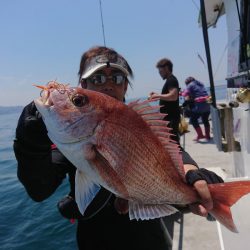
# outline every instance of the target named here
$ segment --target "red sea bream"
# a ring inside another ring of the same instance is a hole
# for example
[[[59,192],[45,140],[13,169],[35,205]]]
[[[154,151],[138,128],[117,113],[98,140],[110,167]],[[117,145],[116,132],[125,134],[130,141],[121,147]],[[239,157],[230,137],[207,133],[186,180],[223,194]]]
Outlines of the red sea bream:
[[[35,100],[36,106],[42,116],[48,131],[48,135],[58,148],[76,167],[76,201],[82,214],[102,186],[121,198],[128,200],[130,219],[150,219],[169,215],[177,211],[171,204],[189,204],[199,202],[199,198],[195,190],[190,186],[186,184],[184,170],[180,150],[177,144],[169,139],[170,131],[165,121],[162,120],[164,115],[158,112],[158,107],[151,107],[148,101],[141,102],[137,101],[127,105],[115,99],[104,94],[80,88],[72,88],[52,82],[46,87],[42,87],[44,91],[41,97]],[[240,197],[250,192],[250,181],[244,181],[215,184],[210,184],[209,188],[215,205],[210,213],[219,221],[231,231],[237,232],[231,215],[230,208]]]

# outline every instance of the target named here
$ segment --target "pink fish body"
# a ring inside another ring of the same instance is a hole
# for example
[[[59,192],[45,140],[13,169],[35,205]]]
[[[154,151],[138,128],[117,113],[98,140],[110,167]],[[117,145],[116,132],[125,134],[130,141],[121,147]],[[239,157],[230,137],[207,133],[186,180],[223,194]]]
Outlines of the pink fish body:
[[[47,128],[50,139],[56,144],[59,149],[77,168],[76,177],[76,201],[82,214],[102,186],[121,198],[128,200],[129,208],[129,215],[131,219],[150,219],[169,215],[177,211],[171,204],[177,204],[184,205],[199,202],[199,198],[195,190],[186,184],[184,170],[180,152],[178,145],[169,138],[170,132],[166,122],[161,119],[165,116],[159,113],[158,107],[151,107],[148,101],[130,103],[128,106],[105,94],[79,88],[71,88],[52,84],[43,98],[35,99],[35,103],[42,116]],[[229,209],[241,196],[250,192],[250,181],[208,185],[214,201],[214,208],[210,213],[230,230],[237,232]]]

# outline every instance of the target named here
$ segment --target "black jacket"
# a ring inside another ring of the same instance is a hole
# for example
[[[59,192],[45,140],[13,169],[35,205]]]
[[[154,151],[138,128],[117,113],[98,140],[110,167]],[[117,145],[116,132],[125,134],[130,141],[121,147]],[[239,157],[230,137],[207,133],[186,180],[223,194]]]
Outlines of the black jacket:
[[[35,201],[41,201],[47,198],[54,193],[58,186],[60,185],[67,174],[69,175],[70,189],[70,196],[74,197],[75,180],[74,180],[76,168],[65,158],[57,148],[51,149],[52,143],[47,136],[46,128],[33,102],[25,107],[19,119],[16,131],[16,138],[14,141],[14,150],[18,165],[17,175],[30,197]],[[79,218],[77,237],[80,249],[126,249],[131,248],[131,243],[138,249],[167,249],[168,241],[160,219],[145,221],[130,221],[127,215],[119,215],[113,206],[114,196],[108,191],[102,188],[90,205],[85,213],[85,217],[81,216]],[[190,156],[184,151],[183,156],[184,163],[197,165]]]

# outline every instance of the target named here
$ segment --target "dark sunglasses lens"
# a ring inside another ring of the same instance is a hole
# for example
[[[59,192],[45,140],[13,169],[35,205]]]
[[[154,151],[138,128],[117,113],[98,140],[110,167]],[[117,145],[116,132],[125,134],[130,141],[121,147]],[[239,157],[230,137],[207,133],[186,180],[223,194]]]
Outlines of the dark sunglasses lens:
[[[87,77],[87,82],[89,82],[95,85],[102,85],[106,83],[108,79],[112,80],[113,83],[119,85],[123,84],[125,81],[126,77],[122,74],[116,74],[109,77],[103,74],[96,74],[92,76],[88,78]]]
[[[95,75],[94,75],[91,77],[89,79],[91,83],[97,85],[101,85],[105,83],[106,81],[106,76],[101,74],[97,74]]]
[[[114,75],[113,78],[113,82],[119,85],[124,83],[125,79],[125,76],[120,74],[118,75]]]

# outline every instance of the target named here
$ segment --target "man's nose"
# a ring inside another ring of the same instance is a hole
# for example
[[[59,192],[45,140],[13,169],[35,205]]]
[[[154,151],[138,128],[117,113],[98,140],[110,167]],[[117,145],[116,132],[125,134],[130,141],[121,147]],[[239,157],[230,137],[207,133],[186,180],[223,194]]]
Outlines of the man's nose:
[[[104,84],[103,88],[106,92],[107,91],[113,90],[113,84],[111,79],[108,79],[106,83]]]

